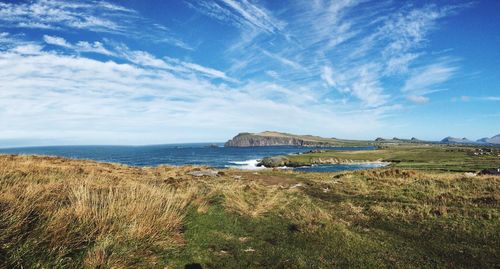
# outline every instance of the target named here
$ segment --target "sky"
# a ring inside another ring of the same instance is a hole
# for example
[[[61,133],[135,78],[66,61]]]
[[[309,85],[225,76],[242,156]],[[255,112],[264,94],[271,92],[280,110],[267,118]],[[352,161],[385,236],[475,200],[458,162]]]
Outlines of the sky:
[[[283,1],[231,0],[185,0],[62,1],[52,0],[10,1],[0,0],[0,147],[81,144],[152,144],[225,141],[240,132],[256,132],[268,130],[351,139],[373,139],[377,137],[393,137],[437,140],[450,136],[478,139],[500,134],[500,1],[487,1],[305,0]]]

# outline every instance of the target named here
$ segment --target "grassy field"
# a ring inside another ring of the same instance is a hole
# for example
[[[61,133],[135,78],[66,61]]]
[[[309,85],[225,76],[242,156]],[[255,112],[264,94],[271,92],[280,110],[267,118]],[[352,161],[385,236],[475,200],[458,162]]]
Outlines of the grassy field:
[[[331,151],[285,156],[288,162],[288,166],[300,166],[318,163],[338,163],[361,162],[371,162],[375,161],[390,162],[392,167],[431,170],[458,171],[467,171],[476,172],[482,169],[500,167],[500,147],[493,147],[485,148],[458,146],[439,145],[415,146],[405,145],[407,146],[387,146],[377,150],[359,151]]]
[[[234,268],[496,268],[500,259],[500,177],[488,176],[467,177],[464,173],[434,172],[394,168],[338,173],[303,173],[274,170],[258,171],[223,170],[216,176],[192,176],[193,171],[207,169],[199,167],[172,167],[138,168],[112,164],[44,157],[2,155],[0,159],[0,268],[121,268],[126,267],[171,268]]]

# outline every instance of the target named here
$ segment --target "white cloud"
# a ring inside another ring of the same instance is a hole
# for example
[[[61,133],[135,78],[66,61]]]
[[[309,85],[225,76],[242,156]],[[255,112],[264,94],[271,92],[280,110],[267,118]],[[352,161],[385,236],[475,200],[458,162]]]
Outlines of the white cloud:
[[[336,72],[334,75],[334,70],[329,66],[325,66],[323,67],[321,76],[328,86],[332,87],[340,93],[349,93],[360,100],[365,105],[369,107],[377,107],[386,104],[389,95],[385,94],[378,77],[379,75],[379,66],[375,64],[366,64],[364,65],[355,67],[341,72]]]
[[[262,53],[275,60],[276,60],[282,64],[293,68],[296,69],[303,69],[303,67],[298,63],[294,61],[274,53],[272,53],[266,50],[262,50]]]
[[[279,78],[279,74],[275,71],[273,70],[269,70],[265,72],[267,73],[266,74],[272,78],[277,79]]]
[[[379,106],[385,104],[389,96],[383,93],[383,89],[379,81],[377,71],[371,71],[375,69],[375,67],[370,65],[366,65],[361,67],[358,71],[359,72],[351,84],[350,89],[354,96],[355,96],[361,100],[367,105],[373,107]],[[345,86],[348,88],[350,86]]]
[[[229,51],[230,56],[238,59],[231,70],[244,70],[248,74],[266,73],[270,68],[276,69],[262,54],[275,60],[290,69],[284,69],[282,74],[291,84],[320,79],[328,90],[335,91],[344,96],[348,94],[365,106],[373,107],[385,105],[392,100],[400,100],[397,95],[411,95],[420,96],[438,90],[434,87],[451,78],[455,70],[448,69],[441,81],[431,81],[425,82],[417,77],[417,73],[423,70],[415,67],[438,65],[442,60],[425,58],[424,49],[426,45],[428,34],[436,28],[439,20],[453,13],[450,7],[440,7],[436,5],[402,5],[395,8],[386,2],[371,2],[367,6],[365,1],[350,0],[334,1],[298,1],[288,5],[292,15],[283,29],[270,42],[270,49],[261,46],[264,37],[254,32],[243,29],[242,36]],[[409,78],[405,89],[415,86],[423,86],[427,89],[410,94],[390,93],[384,81],[394,80],[404,83],[403,79],[409,75],[415,78]],[[234,12],[227,12],[225,18],[236,16]],[[280,51],[279,55],[270,53],[270,51]],[[258,51],[258,53],[251,53],[247,51]],[[436,69],[428,72],[438,72]]]
[[[426,103],[430,100],[429,99],[428,97],[415,95],[409,95],[411,96],[406,96],[408,97],[406,98],[412,102],[420,104]]]
[[[73,46],[68,43],[64,38],[54,36],[44,35],[44,41],[48,44],[65,47],[68,48],[72,48]]]
[[[333,78],[333,71],[331,67],[329,66],[324,66],[322,70],[322,74],[321,75],[322,79],[326,82],[328,86],[335,86],[336,84],[334,79]]]
[[[446,62],[439,62],[432,64],[416,69],[410,77],[405,83],[402,89],[403,92],[407,93],[420,94],[424,94],[432,92],[436,90],[436,87],[447,81],[452,78],[456,71],[457,71],[457,67],[453,66]]]
[[[414,53],[407,53],[405,54],[400,55],[402,56],[390,57],[388,60],[386,66],[386,71],[389,75],[403,73],[407,73],[409,69],[409,64],[419,57],[419,55]]]
[[[25,49],[0,52],[0,120],[2,127],[0,139],[27,138],[50,138],[62,140],[108,143],[156,143],[171,142],[181,138],[171,134],[183,135],[185,139],[176,141],[201,140],[205,137],[223,133],[228,135],[241,130],[257,130],[264,127],[295,131],[289,124],[289,115],[296,115],[294,120],[301,128],[345,135],[376,128],[379,113],[361,111],[345,116],[339,116],[328,106],[322,103],[321,96],[313,94],[305,87],[291,89],[275,84],[251,82],[236,88],[213,84],[208,80],[191,76],[187,78],[180,73],[160,68],[147,68],[139,65],[119,64],[112,61],[100,61],[82,57],[42,51],[28,55],[19,52]]]
[[[285,27],[285,23],[275,18],[266,10],[262,7],[253,4],[246,0],[221,0],[217,1],[199,1],[190,4],[190,6],[203,13],[214,18],[232,23],[238,26],[244,26],[258,29],[268,33],[275,33],[280,31]]]
[[[83,28],[101,32],[115,32],[123,30],[121,26],[113,22],[108,16],[117,15],[128,16],[134,13],[131,11],[119,11],[115,8],[113,4],[108,3],[105,5],[95,5],[95,3],[89,3],[81,2],[69,3],[64,1],[52,0],[42,0],[30,2],[14,4],[2,3],[0,6],[0,22],[5,25],[12,27],[41,28],[44,29],[51,28],[55,29],[63,27],[76,28]],[[94,13],[102,12],[101,17],[94,16]]]
[[[220,78],[226,80],[235,82],[235,80],[229,78],[224,72],[211,68],[206,67],[193,63],[186,62],[182,62],[181,64],[186,67],[192,70],[203,73],[204,74],[211,77]]]
[[[187,49],[192,49],[191,47],[180,40],[171,35],[167,28],[154,23],[140,16],[136,11],[104,1],[84,1],[42,0],[35,0],[22,3],[0,3],[0,27],[40,29],[61,30],[81,30],[118,35],[125,35],[132,38],[153,40],[156,42],[166,42],[179,47]]]
[[[173,35],[170,29],[143,18],[135,11],[104,1],[78,1],[37,0],[23,3],[0,3],[0,25],[22,31],[26,28],[46,29],[43,43],[15,40],[11,34],[0,33],[0,138],[59,137],[80,140],[87,136],[105,142],[162,143],[182,138],[193,141],[223,133],[230,135],[241,130],[279,129],[292,132],[312,130],[331,136],[355,136],[380,127],[385,117],[402,108],[397,102],[405,99],[417,103],[429,102],[428,94],[442,89],[445,82],[453,78],[458,71],[457,62],[450,58],[431,58],[425,52],[429,33],[440,26],[437,22],[451,13],[449,8],[432,5],[389,5],[389,1],[342,0],[338,1],[293,1],[274,14],[264,8],[259,1],[240,0],[190,1],[191,7],[219,21],[237,26],[240,36],[232,41],[216,40],[223,46],[212,55],[222,58],[216,64],[198,61],[204,51],[169,54],[171,50],[162,48],[146,51],[139,42],[127,44],[112,41],[125,36],[147,41],[149,49],[156,42],[165,42],[184,48],[193,49]],[[93,31],[100,41],[76,40],[70,37],[83,31]],[[294,126],[290,126],[290,114],[295,116]],[[109,57],[97,56],[86,52],[98,53]]]
[[[134,64],[146,67],[151,67],[161,69],[187,74],[197,73],[207,77],[218,78],[232,82],[237,82],[237,81],[227,76],[224,72],[197,64],[188,62],[184,62],[174,58],[165,57],[165,60],[157,57],[145,51],[140,51],[130,50],[126,45],[122,44],[116,45],[112,50],[106,49],[101,42],[95,42],[79,41],[75,44],[71,44],[63,38],[55,36],[44,35],[44,41],[48,44],[62,47],[79,52],[90,52],[97,53],[123,59],[128,61]]]
[[[21,55],[25,55],[27,56],[32,55],[36,55],[41,54],[41,52],[43,48],[42,46],[35,44],[27,44],[23,45],[20,45],[10,50],[10,51]]]
[[[54,36],[44,35],[44,41],[48,44],[62,47],[74,50],[78,52],[89,52],[101,54],[111,56],[116,56],[116,54],[105,48],[101,42],[95,41],[96,42],[79,41],[75,44],[71,44],[61,37]]]
[[[91,43],[92,42],[82,41],[78,41],[76,44],[77,50],[82,51],[84,51],[98,53],[105,55],[114,55],[114,53],[113,53],[104,47],[104,45],[100,42],[96,41]]]

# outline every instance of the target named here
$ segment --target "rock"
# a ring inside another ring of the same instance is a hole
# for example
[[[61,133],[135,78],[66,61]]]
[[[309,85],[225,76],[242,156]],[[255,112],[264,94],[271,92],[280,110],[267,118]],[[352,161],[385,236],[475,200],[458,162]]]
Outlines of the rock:
[[[500,168],[493,168],[491,169],[485,169],[479,172],[478,175],[491,175],[500,176]]]
[[[383,138],[379,137],[375,139],[375,141],[380,142],[386,140]]]
[[[316,149],[314,149],[307,152],[308,153],[321,153],[326,152],[326,150]]]
[[[276,156],[274,157],[267,157],[262,159],[261,162],[259,162],[257,166],[262,166],[270,168],[288,166],[286,165],[290,163],[289,159],[283,156]]]
[[[216,144],[211,144],[205,147],[209,148],[219,148],[220,146]]]

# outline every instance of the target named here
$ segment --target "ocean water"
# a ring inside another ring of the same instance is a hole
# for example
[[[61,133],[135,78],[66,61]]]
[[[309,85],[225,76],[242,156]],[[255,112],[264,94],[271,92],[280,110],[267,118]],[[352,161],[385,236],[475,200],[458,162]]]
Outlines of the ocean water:
[[[264,147],[247,147],[243,148],[229,147],[223,147],[221,143],[217,144],[198,143],[194,144],[177,144],[142,146],[56,146],[38,147],[8,148],[0,149],[0,153],[11,154],[30,154],[54,156],[58,156],[79,159],[86,159],[107,162],[119,163],[134,166],[156,166],[164,164],[171,165],[204,165],[216,168],[264,169],[261,167],[257,167],[258,160],[268,156],[283,155],[305,152],[314,148],[282,146]],[[376,165],[361,164],[357,165],[351,164],[347,165],[321,165],[309,167],[294,168],[299,171],[326,172],[372,168]],[[372,147],[367,147],[363,148],[329,148],[335,150],[366,150],[375,149]]]

